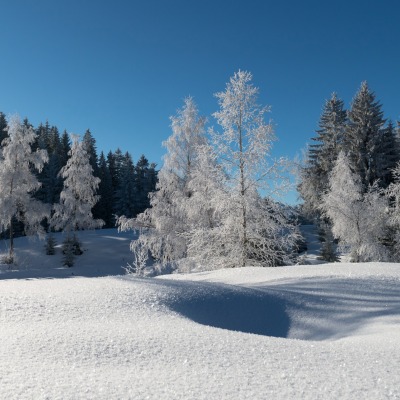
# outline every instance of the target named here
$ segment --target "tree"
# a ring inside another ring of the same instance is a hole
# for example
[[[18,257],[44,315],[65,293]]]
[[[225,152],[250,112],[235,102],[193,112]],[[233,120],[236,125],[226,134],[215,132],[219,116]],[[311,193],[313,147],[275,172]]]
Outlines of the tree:
[[[343,146],[344,136],[346,127],[347,119],[343,101],[337,97],[336,93],[333,93],[330,99],[326,100],[319,123],[319,128],[316,132],[317,136],[311,139],[316,143],[309,145],[306,163],[300,172],[301,182],[298,187],[299,192],[305,203],[305,209],[312,214],[318,213],[321,197],[327,187],[328,177]]]
[[[158,175],[157,190],[149,195],[151,207],[138,216],[134,223],[142,229],[137,246],[143,246],[150,251],[153,258],[161,264],[161,268],[168,268],[187,255],[187,239],[185,235],[190,229],[187,213],[186,202],[191,197],[191,191],[189,184],[191,177],[191,173],[197,162],[197,150],[199,146],[206,144],[205,131],[204,133],[205,118],[198,115],[198,111],[193,99],[190,97],[184,100],[184,106],[178,111],[177,115],[171,118],[172,134],[163,144],[167,149],[167,153],[164,158],[164,164]],[[133,226],[126,221],[120,220],[120,227],[126,227]]]
[[[259,193],[259,189],[270,195],[275,191],[280,189],[272,186],[278,177],[279,168],[284,162],[276,162],[270,158],[271,145],[275,139],[272,125],[265,122],[265,114],[270,111],[268,107],[262,107],[257,104],[258,89],[251,84],[252,76],[250,72],[238,71],[230,80],[225,91],[216,94],[221,110],[213,114],[221,128],[220,132],[214,130],[210,131],[217,156],[228,176],[229,190],[229,199],[228,208],[223,212],[226,216],[224,221],[225,235],[220,238],[220,246],[232,250],[224,253],[227,265],[242,267],[248,265],[277,266],[277,260],[281,259],[294,243],[296,236],[293,226],[286,222],[284,215],[273,200],[268,197],[264,202]]]
[[[400,257],[400,162],[398,162],[396,166],[392,171],[394,180],[388,187],[385,192],[389,202],[389,223],[394,232],[394,256],[396,261],[398,261]]]
[[[98,177],[98,161],[96,145],[96,141],[89,129],[87,129],[83,137],[83,145],[86,151],[89,156],[89,160],[91,167],[92,167],[94,176]]]
[[[385,123],[381,105],[376,99],[375,95],[369,88],[367,82],[363,82],[359,90],[353,100],[350,111],[348,113],[348,122],[345,136],[344,149],[348,155],[350,167],[355,174],[360,177],[364,192],[367,192],[370,185],[373,185],[375,181],[380,180],[381,185],[385,174],[378,162],[385,157],[384,148],[381,144],[383,127]]]
[[[89,161],[89,156],[84,146],[84,143],[79,141],[79,135],[71,135],[72,139],[72,146],[69,155],[70,157],[65,167],[62,168],[61,175],[64,179],[63,189],[60,195],[60,203],[54,206],[54,214],[51,221],[53,226],[56,230],[60,229],[67,232],[68,234],[77,230],[99,228],[105,223],[102,220],[93,218],[92,211],[93,206],[97,203],[98,199],[95,193],[99,185],[100,179],[93,176],[93,170]]]
[[[60,144],[60,166],[61,168],[65,166],[67,162],[69,157],[68,155],[71,149],[71,141],[69,135],[65,129],[61,137]]]
[[[0,165],[0,225],[2,230],[9,229],[10,242],[9,259],[11,264],[14,258],[13,223],[14,220],[23,222],[25,233],[30,234],[36,233],[40,235],[44,233],[40,224],[49,214],[50,208],[34,198],[34,193],[40,188],[40,184],[32,170],[41,171],[43,167],[44,163],[48,161],[47,151],[43,150],[39,150],[32,152],[31,147],[37,136],[32,128],[22,125],[18,116],[13,116],[9,122],[7,129],[8,137],[3,140],[3,146]]]
[[[130,154],[126,151],[121,169],[121,175],[119,185],[116,192],[116,203],[115,207],[116,215],[121,216],[123,215],[129,218],[136,216],[135,212],[136,206],[137,194],[135,182],[135,168]]]
[[[6,128],[7,128],[7,122],[4,113],[0,112],[0,147],[1,147],[3,140],[8,136]]]
[[[365,190],[361,177],[352,171],[350,160],[341,151],[332,171],[329,181],[329,190],[322,198],[321,209],[326,217],[331,221],[333,235],[339,240],[342,247],[350,247],[351,257],[354,262],[379,261],[386,261],[388,257],[388,252],[381,242],[386,235],[387,221],[388,217],[386,212],[387,204],[386,199],[381,194],[376,183],[370,186]]]
[[[113,207],[113,191],[111,177],[106,161],[104,154],[101,152],[99,160],[99,169],[98,167],[100,181],[99,186],[98,193],[100,197],[98,202],[95,204],[96,213],[105,223],[105,227],[109,228],[114,226]]]

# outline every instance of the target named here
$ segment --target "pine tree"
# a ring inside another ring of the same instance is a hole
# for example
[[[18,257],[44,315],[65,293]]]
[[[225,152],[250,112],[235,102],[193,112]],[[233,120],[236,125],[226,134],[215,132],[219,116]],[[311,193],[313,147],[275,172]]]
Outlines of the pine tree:
[[[127,152],[124,157],[123,163],[121,167],[121,175],[119,185],[116,192],[116,206],[115,204],[116,215],[131,218],[135,216],[136,202],[137,198],[137,194],[135,182],[135,170],[131,155]]]
[[[376,173],[380,180],[380,186],[386,188],[394,181],[393,170],[396,168],[397,164],[400,160],[400,143],[393,124],[390,120],[388,126],[381,130],[379,145],[376,158]]]
[[[46,243],[45,247],[46,255],[55,255],[55,247],[57,243],[53,235],[50,233],[47,237]]]
[[[99,178],[100,180],[98,192],[100,198],[98,202],[94,207],[96,211],[96,215],[105,222],[105,227],[108,228],[113,227],[115,223],[113,215],[113,191],[111,177],[104,154],[102,151],[99,158]]]
[[[2,143],[5,138],[8,137],[6,127],[7,129],[7,122],[4,113],[0,112],[0,148],[2,145]]]
[[[382,138],[382,133],[385,122],[381,108],[381,104],[376,100],[376,96],[369,88],[367,83],[363,82],[360,89],[354,98],[348,116],[348,123],[345,136],[344,149],[348,155],[351,169],[356,175],[360,177],[363,190],[366,192],[369,186],[374,184],[375,180],[384,179],[384,173],[379,165],[379,161],[384,155],[384,149],[381,144]]]
[[[40,235],[44,233],[40,224],[49,214],[49,208],[34,198],[34,193],[40,188],[40,184],[32,171],[33,170],[41,171],[45,162],[49,159],[45,150],[38,150],[32,153],[31,146],[36,139],[36,135],[32,128],[28,128],[20,123],[19,117],[15,116],[10,120],[7,129],[9,137],[3,140],[2,159],[0,163],[0,225],[2,230],[9,229],[10,243],[9,260],[13,263],[14,253],[14,237],[13,222],[18,221],[23,222],[25,233],[30,234],[36,233]]]
[[[54,206],[54,214],[51,221],[53,226],[56,230],[60,229],[69,233],[82,229],[93,229],[101,227],[105,221],[93,219],[92,210],[98,199],[95,193],[99,185],[100,179],[93,176],[93,170],[89,161],[89,156],[84,146],[83,142],[79,142],[79,136],[71,134],[73,143],[69,154],[70,157],[65,167],[62,168],[61,175],[64,178],[63,189],[60,195],[60,203]]]
[[[60,144],[60,155],[59,153],[60,166],[61,168],[65,166],[67,163],[69,157],[69,153],[71,149],[71,141],[69,135],[65,129],[61,137]]]
[[[346,127],[347,119],[343,101],[337,97],[336,93],[333,93],[330,99],[325,103],[319,124],[316,137],[311,139],[317,143],[310,145],[308,151],[306,165],[300,170],[301,180],[298,190],[305,203],[304,207],[308,212],[313,214],[318,213],[318,209],[321,197],[327,188],[328,177],[343,146],[344,136]]]
[[[84,145],[84,147],[89,156],[89,160],[91,167],[92,167],[94,176],[98,177],[98,159],[96,145],[96,141],[89,129],[87,129],[83,137],[82,141]]]

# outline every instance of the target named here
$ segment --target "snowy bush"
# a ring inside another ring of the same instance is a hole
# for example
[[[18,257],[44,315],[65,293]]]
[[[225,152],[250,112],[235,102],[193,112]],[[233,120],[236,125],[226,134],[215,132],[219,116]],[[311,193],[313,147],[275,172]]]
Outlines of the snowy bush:
[[[46,255],[54,255],[55,253],[56,240],[55,239],[53,235],[49,234],[47,237],[46,243],[45,246]]]
[[[367,192],[364,192],[360,177],[351,171],[348,159],[344,153],[340,153],[329,180],[329,191],[323,196],[321,209],[331,222],[333,235],[340,240],[340,245],[350,246],[352,260],[356,262],[371,261],[386,261],[389,257],[388,251],[382,243],[382,239],[386,234],[388,222],[387,207],[387,202],[376,184],[368,187]]]

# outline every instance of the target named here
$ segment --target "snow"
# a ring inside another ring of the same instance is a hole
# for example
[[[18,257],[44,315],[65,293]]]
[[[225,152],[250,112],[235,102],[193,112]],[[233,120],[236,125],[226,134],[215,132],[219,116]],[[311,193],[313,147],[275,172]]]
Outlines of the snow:
[[[251,268],[229,269],[186,275],[172,275],[149,279],[126,276],[95,276],[121,272],[121,267],[129,256],[129,235],[107,230],[81,233],[81,239],[87,250],[72,268],[60,268],[56,261],[60,255],[46,256],[33,252],[43,245],[20,239],[16,241],[17,254],[31,254],[30,265],[19,271],[4,271],[0,275],[0,398],[17,399],[111,399],[317,399],[396,399],[400,398],[400,265],[387,263],[348,264],[344,263],[273,268]]]

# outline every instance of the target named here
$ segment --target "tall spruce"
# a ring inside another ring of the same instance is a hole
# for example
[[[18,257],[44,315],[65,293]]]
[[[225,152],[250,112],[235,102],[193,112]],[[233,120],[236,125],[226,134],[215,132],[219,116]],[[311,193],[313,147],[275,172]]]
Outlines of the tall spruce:
[[[137,198],[137,194],[135,182],[135,168],[130,154],[127,151],[124,156],[123,161],[121,168],[121,174],[118,187],[115,195],[116,201],[115,207],[116,215],[131,218],[135,216],[136,202]]]
[[[94,214],[99,216],[105,223],[104,227],[109,228],[114,226],[113,205],[113,191],[111,177],[107,163],[103,152],[101,152],[99,159],[99,165],[98,172],[100,181],[98,191],[100,197],[98,202],[94,208]]]
[[[382,168],[380,163],[385,155],[385,150],[382,144],[385,121],[381,104],[377,101],[374,93],[369,88],[367,82],[363,82],[352,103],[351,108],[348,113],[348,122],[345,136],[344,149],[349,158],[349,164],[351,169],[360,179],[364,191],[366,192],[369,186],[379,179],[382,185],[386,173]]]
[[[313,214],[318,213],[318,209],[322,195],[327,189],[329,175],[332,170],[339,153],[343,147],[344,137],[346,128],[347,118],[343,101],[337,97],[336,93],[333,93],[330,99],[326,100],[319,123],[319,128],[316,132],[316,137],[311,138],[315,143],[310,145],[308,151],[306,165],[300,170],[301,178],[301,182],[298,187],[299,192],[304,201],[305,209]]]

